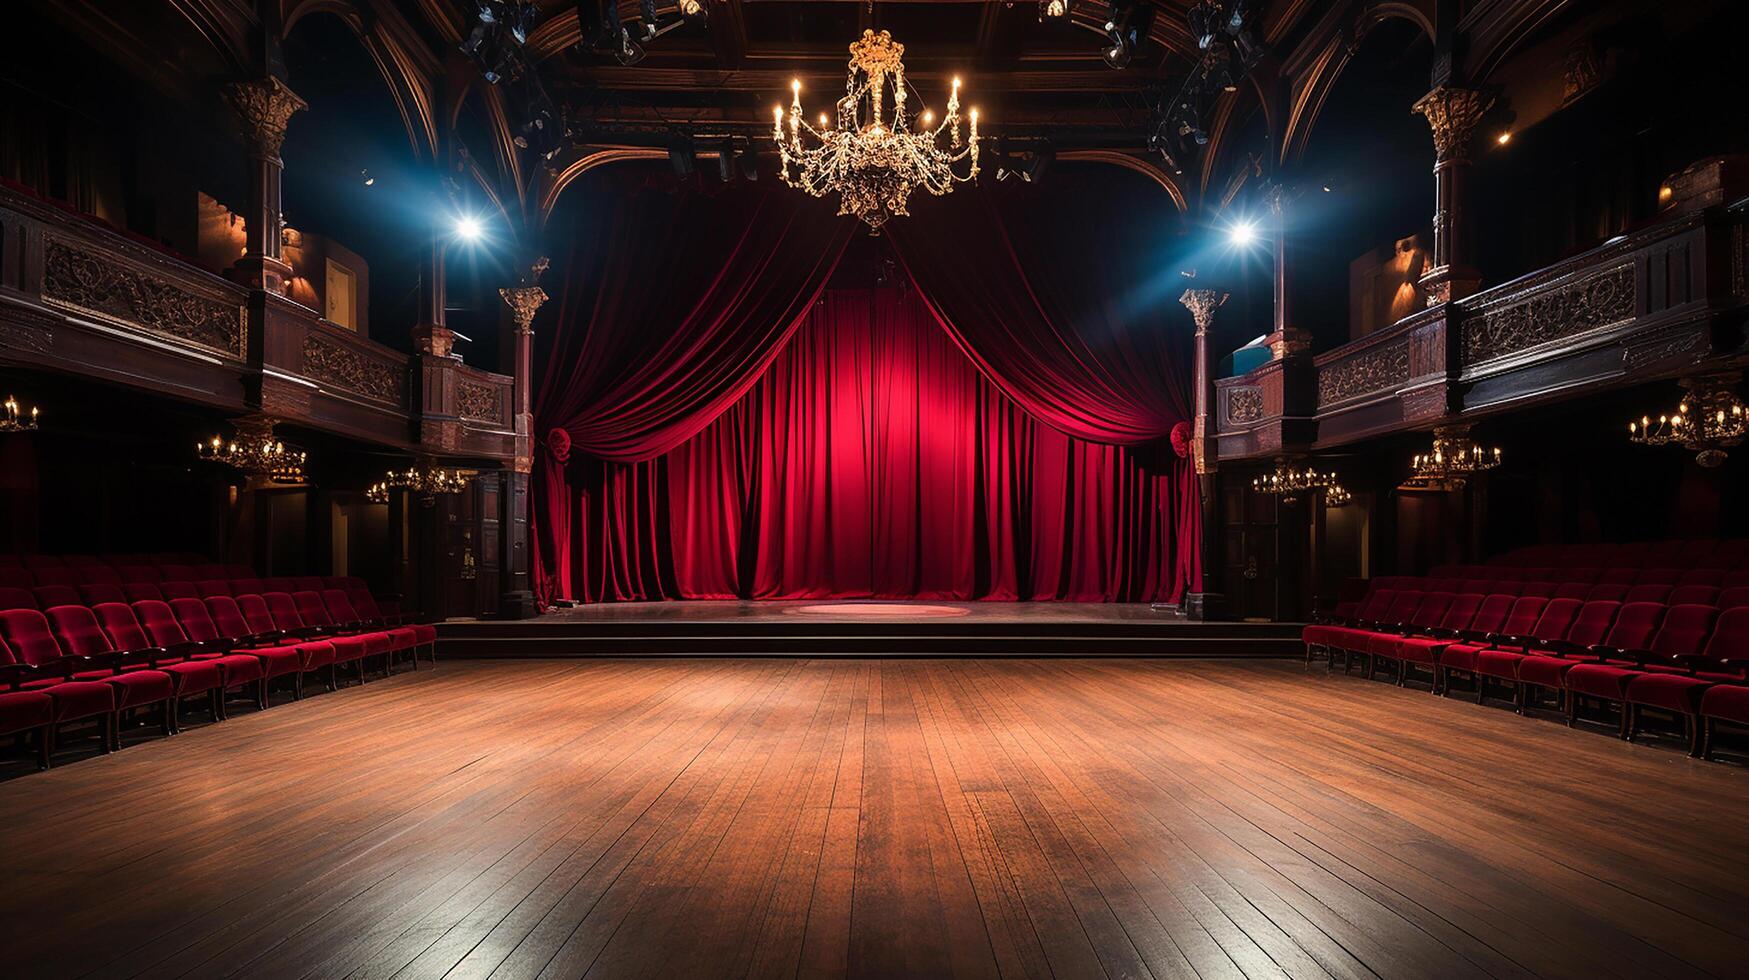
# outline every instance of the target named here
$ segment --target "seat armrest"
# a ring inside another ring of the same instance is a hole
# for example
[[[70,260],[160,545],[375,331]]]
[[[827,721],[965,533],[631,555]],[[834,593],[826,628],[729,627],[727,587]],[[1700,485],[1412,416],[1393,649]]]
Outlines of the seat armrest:
[[[158,661],[167,657],[168,651],[162,647],[152,647],[120,652],[116,654],[118,668],[125,666],[144,664],[150,667],[157,667]]]

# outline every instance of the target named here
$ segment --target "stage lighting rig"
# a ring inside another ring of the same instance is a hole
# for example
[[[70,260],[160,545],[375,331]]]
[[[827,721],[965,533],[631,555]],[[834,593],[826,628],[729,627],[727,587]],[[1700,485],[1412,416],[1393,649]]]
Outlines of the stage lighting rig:
[[[1152,7],[1142,5],[1133,0],[1111,0],[1108,10],[1108,17],[1103,29],[1106,36],[1106,45],[1101,52],[1102,60],[1111,68],[1121,70],[1127,67],[1141,48],[1147,37],[1147,31],[1152,19]]]
[[[578,0],[576,7],[583,49],[611,56],[622,65],[629,66],[642,62],[647,53],[646,44],[688,22],[708,23],[708,4],[702,0],[683,0],[677,5],[682,16],[663,25],[659,20],[654,0],[639,0],[639,21],[635,30],[624,23],[615,0]]]
[[[533,0],[477,0],[475,23],[459,49],[474,63],[488,83],[495,84],[502,78],[515,75],[523,70],[521,52],[539,12]]]
[[[1198,0],[1186,14],[1188,30],[1201,54],[1174,97],[1155,103],[1155,119],[1148,143],[1177,174],[1183,163],[1211,140],[1202,120],[1220,95],[1234,92],[1267,53],[1256,37],[1256,0]]]

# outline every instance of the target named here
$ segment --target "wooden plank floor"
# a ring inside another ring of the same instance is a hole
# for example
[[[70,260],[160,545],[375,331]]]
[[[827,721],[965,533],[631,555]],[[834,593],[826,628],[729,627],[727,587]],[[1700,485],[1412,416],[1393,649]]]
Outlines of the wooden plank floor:
[[[916,976],[1199,977],[1743,977],[1749,954],[1749,771],[1558,725],[1280,662],[758,660],[457,663],[291,704],[0,785],[0,973],[13,977],[563,977]]]

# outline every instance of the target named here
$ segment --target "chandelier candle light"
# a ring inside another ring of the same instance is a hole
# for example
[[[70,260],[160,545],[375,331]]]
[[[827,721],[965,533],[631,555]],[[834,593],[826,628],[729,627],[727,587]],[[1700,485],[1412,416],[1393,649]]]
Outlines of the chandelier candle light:
[[[4,403],[4,416],[0,418],[0,432],[23,432],[37,429],[39,421],[39,408],[31,407],[27,416],[23,414],[19,403],[14,396],[9,395]]]
[[[803,117],[799,79],[792,82],[792,99],[787,119],[781,106],[774,107],[774,137],[781,155],[780,174],[785,183],[819,197],[834,191],[839,195],[839,215],[854,215],[866,223],[874,235],[893,216],[908,214],[907,200],[918,186],[938,197],[952,192],[954,185],[975,179],[979,172],[979,115],[975,107],[969,111],[969,138],[962,142],[959,92],[961,79],[954,77],[945,115],[937,123],[932,112],[908,115],[902,44],[893,41],[889,32],[865,30],[860,40],[850,45],[845,97],[837,102],[835,118],[822,114],[817,129]],[[889,87],[893,96],[890,121],[882,112]],[[818,145],[807,146],[803,131]],[[940,144],[944,132],[948,138],[946,147]]]
[[[1685,378],[1680,383],[1687,391],[1674,413],[1659,416],[1655,424],[1648,415],[1628,425],[1630,442],[1654,446],[1678,444],[1696,453],[1696,462],[1703,467],[1713,468],[1722,464],[1727,457],[1726,448],[1739,445],[1749,428],[1744,405],[1732,389],[1742,376],[1735,373]]]
[[[1431,451],[1413,457],[1410,484],[1414,486],[1443,489],[1461,489],[1468,478],[1499,466],[1502,460],[1501,450],[1484,448],[1469,438],[1469,426],[1435,426]]]
[[[232,424],[238,435],[228,442],[216,435],[207,443],[197,443],[197,455],[204,460],[230,466],[251,477],[274,483],[297,484],[305,481],[306,452],[289,447],[275,436],[273,430],[274,420],[266,417],[236,419]]]
[[[441,494],[451,494],[461,492],[475,473],[471,470],[436,467],[427,462],[421,462],[403,471],[390,470],[381,481],[371,485],[366,491],[366,499],[373,503],[388,503],[392,491],[405,489],[429,497]]]
[[[1262,493],[1280,495],[1283,503],[1290,504],[1294,503],[1298,494],[1309,491],[1335,487],[1337,478],[1333,472],[1325,471],[1321,472],[1309,467],[1303,470],[1296,469],[1290,465],[1286,459],[1278,459],[1273,472],[1256,477],[1253,481],[1253,490]]]

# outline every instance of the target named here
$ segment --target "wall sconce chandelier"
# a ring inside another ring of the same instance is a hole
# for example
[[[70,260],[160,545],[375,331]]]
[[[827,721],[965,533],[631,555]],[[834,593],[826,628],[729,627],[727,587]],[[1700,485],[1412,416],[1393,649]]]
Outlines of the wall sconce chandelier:
[[[273,483],[298,484],[305,482],[306,452],[288,446],[274,435],[275,419],[265,416],[252,416],[233,420],[232,425],[237,434],[229,442],[215,434],[208,443],[197,443],[197,454],[200,459],[232,467],[251,477]]]
[[[38,429],[40,410],[33,405],[26,415],[14,396],[9,395],[4,402],[4,415],[0,417],[0,432],[22,432]]]
[[[1339,485],[1333,484],[1325,488],[1323,502],[1326,507],[1339,507],[1353,503],[1353,498],[1349,491]]]
[[[399,490],[414,492],[426,497],[461,492],[476,473],[472,470],[438,467],[423,461],[402,470],[390,470],[381,481],[373,484],[366,490],[366,499],[373,503],[387,503],[392,493]]]
[[[1638,444],[1656,446],[1679,444],[1696,454],[1695,461],[1703,467],[1713,468],[1722,464],[1727,457],[1726,448],[1739,445],[1749,428],[1744,405],[1732,389],[1742,377],[1738,372],[1684,378],[1679,383],[1687,391],[1674,413],[1660,415],[1656,422],[1646,415],[1637,423],[1629,422],[1629,440]]]
[[[1435,426],[1431,451],[1412,457],[1412,475],[1404,486],[1411,489],[1461,489],[1470,478],[1501,465],[1501,449],[1483,447],[1470,439],[1468,425]]]
[[[904,48],[886,31],[865,30],[860,40],[850,45],[845,96],[835,104],[835,117],[819,116],[820,129],[802,117],[799,80],[792,81],[792,99],[786,124],[783,107],[774,107],[774,138],[781,155],[780,177],[785,183],[819,198],[833,191],[839,195],[839,215],[854,215],[866,223],[874,234],[894,215],[908,215],[907,200],[918,186],[937,196],[951,193],[955,184],[970,181],[979,174],[978,110],[971,109],[969,139],[962,143],[958,77],[954,77],[945,115],[937,122],[929,110],[913,116],[906,112],[907,93],[903,62]],[[888,88],[893,93],[890,121],[882,115]],[[809,149],[802,139],[804,130],[817,144]],[[944,148],[939,141],[945,130],[950,139]],[[970,160],[962,175],[960,163]]]
[[[1310,467],[1301,470],[1292,467],[1284,457],[1277,460],[1274,471],[1254,478],[1252,486],[1254,491],[1267,494],[1279,495],[1283,503],[1293,504],[1300,493],[1336,487],[1336,475],[1329,471],[1318,471]]]

